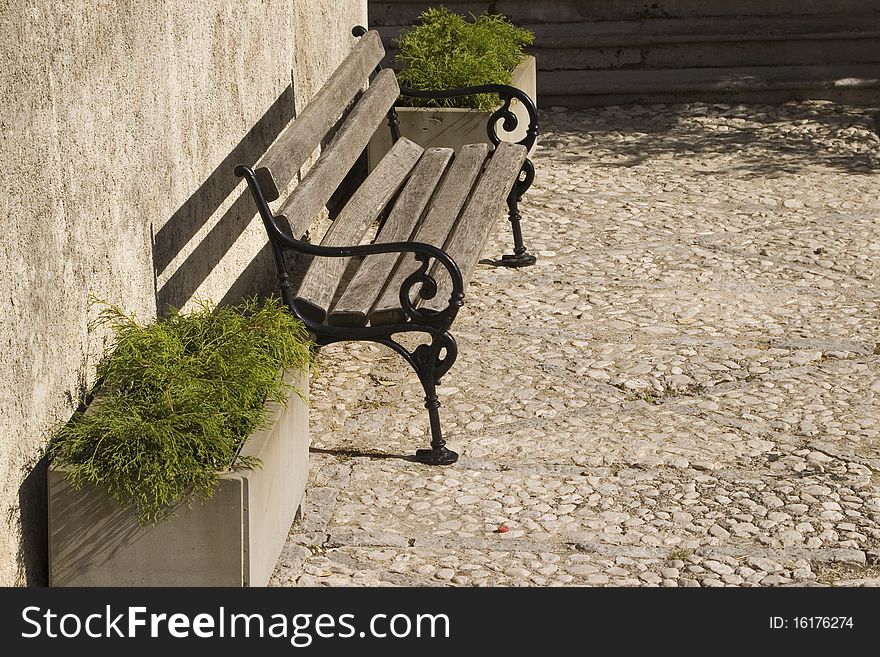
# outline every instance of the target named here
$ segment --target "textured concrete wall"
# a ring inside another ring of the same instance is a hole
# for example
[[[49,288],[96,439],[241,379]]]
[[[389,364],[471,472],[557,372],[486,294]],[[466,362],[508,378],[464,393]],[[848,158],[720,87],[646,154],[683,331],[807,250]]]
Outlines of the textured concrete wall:
[[[0,297],[5,309],[0,335],[0,514],[0,585],[45,583],[45,466],[39,459],[53,424],[69,417],[82,387],[92,384],[94,366],[108,337],[103,330],[89,330],[87,299],[91,293],[148,318],[167,305],[185,306],[196,295],[229,302],[268,284],[260,252],[266,241],[231,167],[239,161],[253,161],[300,106],[315,92],[352,45],[351,25],[366,22],[366,0],[265,0],[256,3],[227,0],[94,0],[13,2],[0,0],[0,159],[4,167],[0,204],[3,232],[0,254]]]

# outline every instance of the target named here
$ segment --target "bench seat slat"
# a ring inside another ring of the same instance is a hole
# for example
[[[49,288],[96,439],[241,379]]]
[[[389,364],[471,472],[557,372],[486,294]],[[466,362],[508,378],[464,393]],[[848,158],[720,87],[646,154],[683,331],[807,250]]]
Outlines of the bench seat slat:
[[[460,149],[440,186],[439,190],[431,202],[424,220],[412,240],[442,247],[467,198],[483,166],[489,151],[487,143],[465,145]],[[411,254],[404,254],[401,258],[399,265],[389,280],[384,291],[370,313],[369,322],[375,326],[405,320],[399,301],[399,289],[407,277],[419,268],[419,264]]]
[[[502,142],[495,150],[474,190],[460,219],[453,229],[443,248],[458,265],[466,284],[471,278],[482,251],[500,215],[527,154],[527,150],[523,146]],[[447,306],[452,290],[451,280],[444,267],[435,264],[430,272],[437,282],[438,290],[435,297],[422,303],[423,308],[441,310]]]
[[[362,87],[385,54],[378,32],[372,31],[364,35],[314,97],[309,101],[296,118],[279,136],[255,167],[268,201],[276,200],[280,191],[285,189]]]
[[[321,242],[321,246],[350,246],[359,244],[370,225],[401,187],[424,151],[420,146],[402,137],[361,185],[329,227]],[[326,257],[316,256],[304,276],[295,299],[299,310],[322,322],[350,259],[347,257]]]
[[[398,96],[399,88],[393,71],[387,69],[380,72],[355,106],[328,146],[324,149],[317,161],[300,183],[296,186],[277,213],[288,218],[295,236],[302,235],[331,197],[366,146],[372,135],[385,118],[388,111]]]
[[[417,164],[376,239],[375,243],[384,243],[406,241],[411,238],[454,153],[451,148],[428,148]],[[346,326],[366,326],[370,309],[378,298],[401,255],[397,253],[367,255],[330,314],[329,321],[332,325]]]

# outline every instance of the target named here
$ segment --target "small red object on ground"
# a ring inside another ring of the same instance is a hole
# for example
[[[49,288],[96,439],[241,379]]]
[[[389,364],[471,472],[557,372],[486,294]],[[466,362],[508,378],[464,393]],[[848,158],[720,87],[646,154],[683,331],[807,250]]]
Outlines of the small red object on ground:
[[[509,527],[504,524],[501,524],[495,531],[495,533],[505,533],[509,531]]]

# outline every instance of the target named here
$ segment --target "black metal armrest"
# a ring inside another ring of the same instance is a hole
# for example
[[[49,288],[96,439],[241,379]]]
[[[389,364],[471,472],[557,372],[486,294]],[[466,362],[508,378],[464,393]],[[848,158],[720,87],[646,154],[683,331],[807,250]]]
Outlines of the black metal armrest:
[[[514,112],[510,109],[513,99],[520,101],[527,110],[529,117],[529,126],[525,137],[517,142],[530,150],[534,144],[538,134],[537,110],[533,101],[525,92],[512,86],[499,84],[488,84],[479,86],[442,90],[420,90],[403,86],[399,87],[402,96],[435,100],[489,93],[498,94],[504,101],[502,105],[490,115],[487,127],[487,131],[490,141],[497,146],[501,140],[497,133],[497,122],[503,119],[502,127],[506,133],[514,132],[519,122]]]
[[[274,234],[274,241],[279,242],[286,248],[303,253],[321,257],[348,257],[363,256],[387,253],[412,253],[420,264],[419,268],[407,277],[401,285],[399,292],[399,300],[404,313],[414,322],[433,326],[450,324],[464,301],[464,289],[463,280],[459,267],[447,253],[433,245],[417,242],[397,242],[379,243],[351,246],[331,247],[314,245],[306,241],[293,238],[278,229]],[[426,301],[436,296],[438,288],[436,281],[428,272],[432,258],[437,261],[446,269],[452,280],[452,290],[449,302],[443,310],[427,313],[416,308],[412,300],[414,287],[420,285],[417,296]]]
[[[464,285],[461,271],[453,259],[440,248],[426,243],[414,242],[392,242],[350,246],[332,247],[316,245],[293,237],[282,230],[277,223],[278,218],[271,212],[253,169],[244,165],[238,165],[235,169],[235,175],[245,178],[258,207],[272,245],[279,272],[285,271],[284,262],[280,249],[282,247],[298,252],[321,257],[350,257],[389,253],[413,253],[417,261],[421,263],[419,268],[404,280],[399,291],[400,304],[406,315],[415,323],[433,326],[449,326],[464,302]],[[419,284],[417,296],[424,300],[432,299],[437,293],[438,288],[435,280],[428,272],[431,259],[438,261],[449,273],[452,283],[452,291],[448,305],[443,310],[427,312],[415,308],[412,300],[414,287]],[[307,325],[312,324],[298,313],[290,299],[284,298],[289,306]]]

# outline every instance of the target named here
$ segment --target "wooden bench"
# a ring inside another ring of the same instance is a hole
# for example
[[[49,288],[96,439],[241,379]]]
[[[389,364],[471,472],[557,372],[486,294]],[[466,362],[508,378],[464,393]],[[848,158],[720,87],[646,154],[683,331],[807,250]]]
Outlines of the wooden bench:
[[[394,71],[379,66],[385,52],[377,32],[358,27],[352,31],[360,40],[328,81],[253,167],[239,164],[234,172],[246,180],[267,231],[274,256],[281,295],[291,311],[303,321],[319,346],[346,340],[368,340],[391,347],[413,367],[424,389],[432,437],[431,448],[417,450],[416,459],[427,464],[453,464],[459,456],[445,446],[440,424],[436,386],[457,358],[457,347],[449,329],[464,301],[464,292],[497,219],[507,207],[513,230],[514,252],[501,263],[520,267],[535,261],[523,246],[517,204],[534,178],[534,168],[526,156],[537,135],[536,110],[524,92],[500,84],[443,91],[423,91],[399,87]],[[496,92],[503,101],[486,128],[492,144],[470,144],[458,150],[422,147],[399,135],[395,103],[400,95],[437,98]],[[387,119],[394,146],[348,198],[318,245],[302,238],[359,159],[373,133]],[[514,99],[525,104],[531,120],[527,136],[516,144],[501,141],[496,131],[499,123],[508,134],[517,126],[511,106]],[[313,257],[296,291],[291,286],[286,255],[292,252]],[[283,200],[282,194],[315,150],[332,132],[332,138],[304,177]],[[424,334],[423,343],[410,351],[397,338],[409,333]],[[352,276],[352,257],[362,260]],[[275,211],[269,204],[280,200]]]

